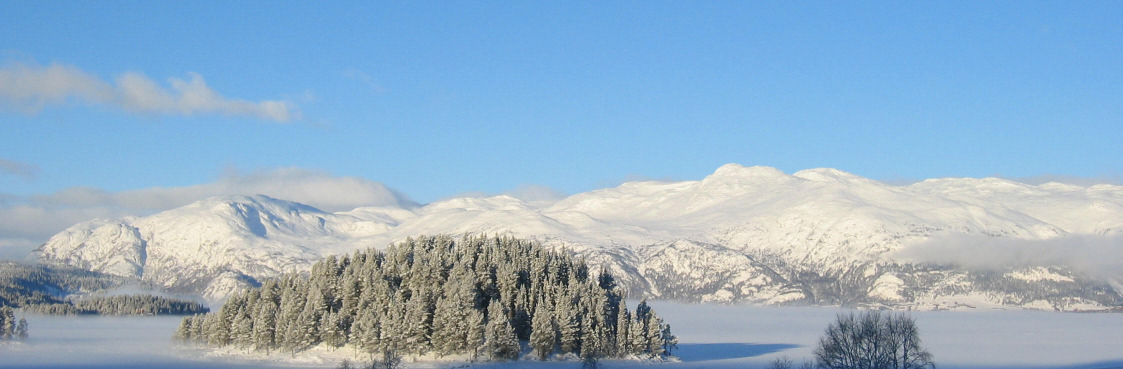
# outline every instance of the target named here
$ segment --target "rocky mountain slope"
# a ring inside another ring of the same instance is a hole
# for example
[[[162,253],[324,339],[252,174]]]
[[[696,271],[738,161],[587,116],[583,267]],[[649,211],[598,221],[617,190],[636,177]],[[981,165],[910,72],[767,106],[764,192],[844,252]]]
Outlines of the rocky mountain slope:
[[[1123,270],[1108,262],[1089,269],[1087,260],[1048,258],[990,256],[987,263],[968,265],[931,256],[953,253],[967,259],[979,254],[1101,245],[1093,252],[1069,253],[1081,257],[1122,255],[1116,236],[1123,232],[1123,187],[1107,185],[1085,187],[1055,183],[1034,186],[1001,179],[935,179],[904,186],[889,185],[832,169],[809,169],[789,175],[773,168],[726,165],[700,181],[668,182],[631,182],[615,187],[578,194],[550,204],[532,204],[510,197],[458,198],[412,208],[380,207],[331,214],[300,204],[259,196],[215,198],[147,217],[91,221],[76,225],[50,239],[37,251],[40,259],[119,275],[138,277],[175,291],[200,293],[218,299],[235,289],[288,270],[304,270],[321,257],[369,247],[382,247],[405,237],[441,233],[503,234],[536,239],[549,246],[563,247],[619,274],[632,294],[695,301],[735,301],[864,305],[922,309],[999,305],[1061,310],[1094,309],[1120,305]]]

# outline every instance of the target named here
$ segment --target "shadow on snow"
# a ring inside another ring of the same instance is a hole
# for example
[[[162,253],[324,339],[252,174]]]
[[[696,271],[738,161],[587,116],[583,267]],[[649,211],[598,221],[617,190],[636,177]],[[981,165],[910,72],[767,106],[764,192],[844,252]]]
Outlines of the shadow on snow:
[[[718,360],[737,359],[759,356],[799,347],[799,345],[789,344],[760,344],[738,343],[690,343],[678,345],[678,350],[674,353],[684,362],[692,362]]]

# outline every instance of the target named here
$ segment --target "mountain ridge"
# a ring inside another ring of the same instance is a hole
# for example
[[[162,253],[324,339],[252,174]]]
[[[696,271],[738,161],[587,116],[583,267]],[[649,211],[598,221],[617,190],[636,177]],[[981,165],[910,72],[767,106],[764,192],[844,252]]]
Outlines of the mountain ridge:
[[[1063,239],[1071,235],[1112,236],[1123,230],[1123,186],[1030,185],[1002,179],[943,178],[896,187],[831,168],[806,169],[790,175],[774,168],[726,164],[700,181],[634,182],[578,194],[547,204],[533,204],[508,196],[450,199],[414,208],[384,206],[329,213],[305,205],[258,195],[208,199],[148,217],[82,222],[54,236],[36,252],[42,260],[113,273],[131,274],[174,290],[201,292],[213,299],[286,270],[301,270],[320,258],[370,247],[383,247],[403,238],[424,234],[503,234],[535,239],[548,246],[563,247],[617,273],[633,294],[698,301],[744,301],[770,303],[866,304],[905,308],[939,308],[968,303],[1062,309],[1101,308],[1120,304],[1118,281],[1098,281],[1066,265],[1037,265],[983,272],[893,259],[900,251],[950,235],[1017,240]],[[1044,274],[1062,276],[1046,292],[1031,294],[989,286]]]

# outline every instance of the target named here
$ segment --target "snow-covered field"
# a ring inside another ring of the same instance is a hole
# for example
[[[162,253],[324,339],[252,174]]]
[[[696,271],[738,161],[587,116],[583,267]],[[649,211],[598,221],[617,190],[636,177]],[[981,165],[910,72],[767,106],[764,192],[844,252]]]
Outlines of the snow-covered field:
[[[1064,313],[1012,310],[999,311],[931,311],[910,313],[916,318],[924,345],[933,355],[939,368],[1123,368],[1123,314],[1095,313]],[[837,314],[845,311],[836,308],[697,305],[662,302],[655,302],[651,305],[672,324],[672,329],[679,337],[682,363],[670,364],[676,368],[763,367],[777,358],[787,356],[797,363],[809,358],[820,335]]]
[[[1086,314],[1019,311],[945,311],[913,313],[921,330],[921,336],[940,368],[1123,368],[1123,314]],[[294,361],[285,354],[241,359],[210,355],[207,351],[176,346],[169,338],[179,322],[179,318],[149,317],[132,318],[27,316],[33,337],[25,342],[0,344],[0,368],[249,368],[262,367],[317,368],[333,367],[349,350],[322,353],[324,357]],[[819,335],[840,310],[832,308],[701,305],[652,301],[651,306],[670,324],[680,339],[679,361],[670,363],[603,362],[607,369],[639,366],[672,369],[699,368],[761,368],[777,358],[786,356],[798,362],[810,356]],[[471,364],[481,368],[578,368],[578,362],[520,362],[495,364]],[[464,363],[406,363],[411,367],[438,368],[462,367]]]

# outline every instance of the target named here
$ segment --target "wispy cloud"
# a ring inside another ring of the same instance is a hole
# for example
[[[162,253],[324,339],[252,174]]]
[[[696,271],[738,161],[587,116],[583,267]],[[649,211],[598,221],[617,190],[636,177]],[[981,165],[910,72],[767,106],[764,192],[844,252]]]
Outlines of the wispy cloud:
[[[355,69],[344,71],[343,76],[358,81],[368,87],[374,94],[382,94],[386,92],[386,89],[368,74],[360,70]]]
[[[504,194],[531,203],[552,203],[565,198],[568,195],[551,187],[540,185],[529,184],[522,185],[513,190],[505,192]]]
[[[2,173],[19,177],[26,179],[33,179],[38,175],[39,169],[36,165],[29,164],[0,158],[0,173]]]
[[[337,177],[318,171],[296,168],[288,168],[248,173],[230,172],[214,182],[184,187],[158,187],[118,192],[111,192],[96,188],[74,187],[51,194],[24,197],[0,194],[0,256],[11,254],[24,254],[45,241],[51,236],[76,223],[97,218],[115,218],[134,215],[146,215],[186,205],[196,201],[215,196],[249,195],[260,194],[310,205],[326,211],[343,211],[365,206],[388,206],[411,207],[418,205],[404,195],[378,182],[356,177]],[[4,250],[16,247],[19,251]]]
[[[168,86],[163,86],[141,73],[132,71],[123,73],[110,83],[74,66],[56,63],[48,65],[31,65],[20,63],[13,63],[0,68],[0,110],[15,110],[27,113],[35,113],[48,106],[79,102],[89,104],[113,106],[134,113],[186,115],[213,114],[232,116],[249,116],[265,120],[284,122],[300,119],[300,112],[295,103],[279,100],[251,101],[227,98],[210,88],[202,76],[195,73],[188,73],[186,79],[168,77]]]

